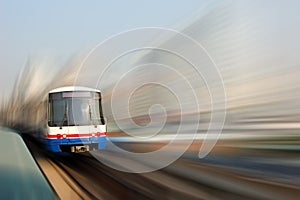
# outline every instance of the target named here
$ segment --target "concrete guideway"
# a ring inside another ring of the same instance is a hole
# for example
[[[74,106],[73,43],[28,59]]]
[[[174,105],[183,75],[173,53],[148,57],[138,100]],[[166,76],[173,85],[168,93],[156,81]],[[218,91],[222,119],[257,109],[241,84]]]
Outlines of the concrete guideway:
[[[41,151],[38,147],[34,145],[28,140],[25,142],[30,143],[30,147],[32,155],[33,155],[41,169],[54,189],[60,199],[91,199],[91,197],[83,190],[82,189],[65,171],[42,152]]]
[[[191,154],[200,147],[200,143],[195,143],[187,154],[183,156],[168,167],[153,172],[137,174],[131,173],[126,173],[115,170],[103,164],[98,160],[109,162],[122,167],[131,169],[132,166],[137,166],[145,167],[158,164],[150,160],[136,160],[108,149],[100,151],[93,152],[93,157],[90,153],[78,154],[70,154],[66,156],[47,154],[35,144],[25,140],[34,157],[40,166],[60,198],[65,199],[179,199],[250,199],[298,199],[299,195],[299,182],[285,181],[279,178],[277,173],[271,175],[252,170],[251,166],[244,168],[238,166],[231,157],[238,159],[245,164],[252,162],[262,167],[262,161],[269,163],[270,159],[265,160],[271,152],[274,158],[274,151],[266,152],[259,149],[253,149],[249,153],[249,148],[243,149],[244,141],[222,141],[217,144],[210,158],[205,160],[194,159],[197,155]],[[122,143],[122,147],[126,149],[134,147],[136,151],[141,148],[150,150],[161,145],[154,143],[133,143]],[[286,157],[295,158],[293,153],[280,150],[275,150],[280,156],[276,160],[280,166],[283,161],[281,156]],[[255,155],[256,159],[260,158],[260,160],[249,159],[249,155]],[[222,165],[223,158],[227,163],[227,165]],[[243,162],[244,155],[248,162]],[[253,145],[248,140],[247,145]],[[177,149],[172,149],[171,153]],[[235,168],[231,167],[231,163]],[[217,163],[210,163],[213,161]]]

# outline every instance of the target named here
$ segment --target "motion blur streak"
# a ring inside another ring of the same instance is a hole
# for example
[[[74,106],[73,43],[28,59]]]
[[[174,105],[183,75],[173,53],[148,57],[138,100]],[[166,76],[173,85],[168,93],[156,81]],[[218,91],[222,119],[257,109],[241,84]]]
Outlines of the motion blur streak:
[[[204,83],[200,82],[197,88],[201,114],[201,121],[193,121],[193,115],[189,112],[190,122],[182,125],[188,138],[190,123],[200,123],[196,139],[180,160],[161,170],[155,172],[135,175],[148,177],[146,182],[140,181],[139,189],[144,191],[148,198],[158,198],[158,192],[162,198],[168,198],[166,191],[180,191],[183,196],[170,196],[174,199],[187,197],[184,191],[189,191],[189,197],[208,199],[246,199],[299,199],[300,183],[300,159],[299,155],[300,145],[300,61],[299,57],[300,47],[300,17],[298,13],[300,6],[299,1],[212,1],[199,10],[200,15],[193,18],[182,26],[181,32],[193,38],[203,45],[217,65],[223,78],[227,98],[226,119],[222,134],[216,146],[209,156],[199,160],[197,155],[203,139],[202,135],[208,128],[212,114],[209,103],[210,97]],[[123,111],[130,110],[131,120],[141,127],[145,128],[144,136],[149,136],[151,117],[159,118],[166,113],[167,119],[160,141],[140,141],[131,139],[116,125],[110,104],[114,84],[119,81],[112,77],[116,74],[112,73],[110,81],[99,88],[103,91],[104,111],[108,119],[108,135],[113,142],[125,149],[135,152],[151,152],[159,149],[171,139],[166,136],[171,135],[178,125],[178,102],[174,96],[157,85],[146,85],[134,92]],[[1,124],[9,126],[39,124],[36,109],[39,101],[48,90],[55,87],[74,84],[79,63],[76,59],[58,72],[52,72],[48,62],[42,64],[29,61],[16,82],[15,88],[9,101],[1,100]],[[133,67],[132,63],[137,63],[141,60],[150,59],[152,63],[159,63],[170,58],[163,54],[147,53],[148,57],[142,52],[129,64],[124,65],[127,72]],[[110,162],[116,162],[115,157],[119,156],[117,165],[126,166],[128,158],[113,154],[109,146],[106,151],[96,153]],[[146,76],[151,76],[168,81],[180,89],[180,84],[175,77],[161,77],[155,72],[145,75],[139,70],[133,78],[142,79]],[[116,172],[110,169],[109,172],[117,174],[123,182],[127,176],[135,177],[131,174]],[[76,159],[68,158],[65,164],[75,168]],[[151,114],[151,106],[156,104],[165,105],[165,109],[155,109]],[[129,182],[132,178],[122,185],[129,184],[128,194],[136,182]],[[188,71],[184,78],[193,80],[194,74]],[[120,106],[124,104],[121,92],[118,96]],[[146,160],[138,164],[145,165],[156,165]],[[168,179],[160,180],[160,173],[164,174]],[[226,191],[235,195],[223,196]],[[174,148],[169,154],[175,153],[178,149]],[[130,86],[122,84],[123,89]],[[162,184],[166,190],[159,189]],[[128,125],[126,130],[134,128]],[[184,44],[173,42],[179,46]],[[92,167],[86,165],[87,170]],[[121,65],[126,62],[122,59]],[[192,103],[186,100],[185,104]],[[173,40],[169,37],[168,42]]]
[[[47,94],[51,89],[62,86],[73,85],[75,78],[79,60],[76,58],[66,61],[64,65],[49,58],[29,58],[19,75],[16,81],[10,98],[6,99],[2,96],[1,103],[1,116],[0,123],[7,126],[17,128],[36,129],[43,126],[41,119],[45,119],[45,112],[41,105]]]

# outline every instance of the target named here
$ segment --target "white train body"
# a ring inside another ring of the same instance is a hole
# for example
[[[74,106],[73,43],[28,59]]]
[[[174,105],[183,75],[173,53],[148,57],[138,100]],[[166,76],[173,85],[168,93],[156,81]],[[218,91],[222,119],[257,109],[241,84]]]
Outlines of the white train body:
[[[50,91],[47,98],[47,117],[46,130],[41,138],[47,149],[53,152],[60,152],[64,151],[71,152],[81,152],[106,148],[106,126],[102,111],[101,98],[101,94],[99,90],[85,87],[75,86],[70,86],[68,87],[62,87]]]

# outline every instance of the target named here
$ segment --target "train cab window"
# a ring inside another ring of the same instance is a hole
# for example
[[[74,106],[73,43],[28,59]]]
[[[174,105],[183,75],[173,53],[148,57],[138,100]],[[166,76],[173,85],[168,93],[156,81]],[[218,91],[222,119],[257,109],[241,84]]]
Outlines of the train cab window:
[[[88,101],[88,99],[77,98],[73,98],[68,100],[69,107],[68,111],[69,119],[69,124],[74,126],[79,125],[90,125],[91,123],[90,111],[90,107]]]
[[[89,92],[66,92],[62,93],[53,93],[49,95],[49,117],[48,126],[73,126],[96,125],[104,125],[105,123],[102,111],[101,102],[101,97],[100,93],[96,92],[95,93]]]
[[[59,126],[63,125],[63,123],[68,119],[64,119],[65,117],[65,109],[66,105],[64,100],[62,99],[54,99],[56,100],[52,100],[50,105],[50,117],[49,126]]]

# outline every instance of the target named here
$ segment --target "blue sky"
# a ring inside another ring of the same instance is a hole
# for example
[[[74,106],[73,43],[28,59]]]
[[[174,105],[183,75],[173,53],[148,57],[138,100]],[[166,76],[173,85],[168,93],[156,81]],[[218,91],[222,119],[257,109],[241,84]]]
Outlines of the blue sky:
[[[166,0],[162,1],[156,0],[105,1],[95,0],[51,0],[46,1],[30,0],[0,0],[0,64],[1,68],[0,81],[0,96],[9,94],[11,90],[17,75],[28,58],[50,57],[60,59],[67,59],[74,55],[86,52],[102,41],[113,35],[133,28],[146,27],[158,27],[175,29],[179,30],[208,12],[211,5],[220,4],[230,5],[230,17],[233,12],[233,19],[228,20],[219,18],[218,13],[213,14],[212,21],[220,21],[220,27],[213,27],[213,23],[204,20],[199,26],[211,29],[208,36],[201,38],[204,42],[209,43],[218,28],[221,36],[225,35],[226,22],[236,24],[235,28],[229,30],[232,40],[228,43],[236,45],[241,40],[245,40],[260,51],[265,52],[262,56],[261,60],[265,61],[267,57],[275,63],[282,62],[282,66],[298,65],[299,61],[298,53],[300,48],[299,42],[300,26],[299,1],[275,1],[269,0],[259,1],[214,1],[192,0],[183,1]],[[245,35],[235,34],[235,30],[244,27]],[[229,38],[219,40],[225,45]],[[253,37],[251,41],[247,37]]]
[[[79,0],[54,0],[48,1],[28,0],[24,1],[20,0],[0,0],[0,63],[1,68],[0,83],[0,95],[7,94],[11,89],[16,76],[28,57],[50,56],[57,57],[67,57],[89,49],[110,36],[126,30],[138,27],[150,26],[170,28],[175,28],[185,20],[195,13],[204,3],[198,0],[178,1],[169,0],[159,1],[145,1],[141,0],[121,1],[109,1],[91,0],[87,1]]]

